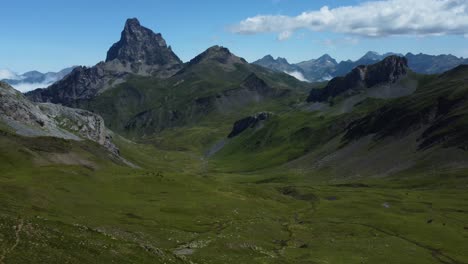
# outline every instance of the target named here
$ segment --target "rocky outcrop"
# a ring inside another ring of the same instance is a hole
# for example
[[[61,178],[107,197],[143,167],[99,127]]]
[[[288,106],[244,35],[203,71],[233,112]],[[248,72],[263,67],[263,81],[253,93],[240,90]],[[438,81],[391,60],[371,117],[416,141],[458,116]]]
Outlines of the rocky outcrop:
[[[101,62],[92,67],[77,67],[70,74],[60,81],[45,89],[38,89],[25,94],[30,99],[37,102],[49,102],[74,107],[79,107],[83,103],[93,98],[97,95],[123,82],[130,76],[134,74],[144,76],[156,76],[162,78],[166,78],[175,74],[182,66],[182,62],[167,45],[161,34],[157,34],[150,30],[141,26],[137,19],[128,19],[122,32],[121,39],[110,48],[105,62]]]
[[[272,114],[268,112],[261,112],[251,116],[242,119],[235,122],[232,130],[228,136],[228,138],[232,138],[240,134],[244,131],[249,128],[254,128],[258,126],[264,121],[268,119]]]
[[[381,84],[394,83],[406,75],[408,70],[407,60],[403,57],[393,56],[389,56],[382,61],[372,65],[366,66],[362,65],[355,68],[348,74],[343,77],[338,77],[331,80],[324,89],[312,89],[307,100],[309,102],[322,102],[327,101],[330,97],[334,97],[347,93],[352,94],[361,89],[369,88]]]
[[[31,137],[48,136],[74,140],[80,140],[87,139],[96,142],[105,147],[114,154],[118,155],[119,152],[116,146],[111,142],[111,138],[106,129],[102,117],[88,111],[61,106],[48,103],[33,103],[26,98],[20,93],[4,82],[0,82],[0,119],[13,130],[20,135]]]

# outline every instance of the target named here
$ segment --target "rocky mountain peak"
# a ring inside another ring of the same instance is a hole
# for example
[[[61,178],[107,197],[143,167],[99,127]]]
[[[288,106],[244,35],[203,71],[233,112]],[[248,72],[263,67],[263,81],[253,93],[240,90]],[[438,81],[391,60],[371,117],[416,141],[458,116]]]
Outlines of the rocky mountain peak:
[[[280,57],[278,57],[276,61],[280,63],[289,64],[289,63],[286,58]]]
[[[107,54],[106,63],[117,59],[123,63],[139,63],[149,65],[159,65],[182,64],[181,60],[172,52],[171,48],[167,46],[166,42],[160,33],[155,33],[151,30],[140,25],[139,21],[135,18],[131,18],[126,21],[124,29],[121,34],[121,39],[110,48]]]
[[[323,55],[316,60],[319,61],[329,61],[337,63],[335,62],[337,61],[328,54],[325,54]]]
[[[374,51],[370,51],[366,53],[360,60],[366,60],[364,59],[371,60],[380,60],[381,56],[380,54]]]

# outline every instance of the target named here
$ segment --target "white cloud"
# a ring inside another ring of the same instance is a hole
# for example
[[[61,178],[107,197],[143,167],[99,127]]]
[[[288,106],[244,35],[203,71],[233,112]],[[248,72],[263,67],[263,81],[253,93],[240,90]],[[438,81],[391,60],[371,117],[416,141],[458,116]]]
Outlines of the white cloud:
[[[468,1],[464,0],[384,0],[382,1],[369,1],[353,6],[344,6],[331,9],[325,6],[318,10],[304,12],[298,16],[270,15],[259,15],[245,19],[232,28],[233,32],[241,34],[254,34],[268,32],[274,32],[279,34],[278,39],[285,39],[285,36],[290,37],[295,30],[306,29],[313,31],[328,31],[370,37],[378,37],[398,35],[414,35],[418,36],[439,35],[468,35]]]
[[[13,72],[7,69],[0,69],[0,80],[7,79],[18,79],[19,77]]]
[[[309,80],[305,78],[303,74],[301,72],[297,71],[287,72],[289,71],[283,71],[287,74],[294,77],[299,80],[301,81],[308,82],[309,82]]]
[[[38,88],[45,88],[53,84],[55,82],[45,81],[46,82],[38,83],[32,83],[22,82],[11,86],[13,87],[17,90],[23,93],[26,92],[37,89]]]

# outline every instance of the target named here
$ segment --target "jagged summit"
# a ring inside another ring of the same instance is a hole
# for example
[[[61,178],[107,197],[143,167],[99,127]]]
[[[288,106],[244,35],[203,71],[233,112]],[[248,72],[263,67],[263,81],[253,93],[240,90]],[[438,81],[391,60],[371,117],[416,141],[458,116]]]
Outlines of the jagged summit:
[[[110,48],[107,54],[106,63],[117,59],[121,62],[126,63],[140,63],[148,65],[157,65],[180,64],[183,62],[172,52],[171,48],[167,46],[166,42],[160,33],[155,33],[151,30],[140,25],[140,22],[135,18],[131,18],[126,21],[124,29],[121,34],[121,39]]]

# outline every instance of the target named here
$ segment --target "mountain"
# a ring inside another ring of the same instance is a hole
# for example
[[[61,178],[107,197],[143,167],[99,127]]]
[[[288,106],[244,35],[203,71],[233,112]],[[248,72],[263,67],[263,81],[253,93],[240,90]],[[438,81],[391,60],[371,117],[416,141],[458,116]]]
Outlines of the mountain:
[[[20,75],[10,72],[6,76],[6,70],[4,77],[8,77],[1,80],[13,86],[22,92],[27,92],[39,88],[47,87],[56,82],[62,79],[71,72],[76,67],[70,67],[62,70],[58,72],[51,72],[43,73],[36,71],[30,71]]]
[[[421,53],[416,55],[411,53],[409,53],[404,56],[408,59],[409,65],[412,70],[419,73],[428,74],[435,74],[444,72],[463,64],[468,64],[468,59],[461,58],[451,55],[438,55],[436,56],[424,54]]]
[[[319,175],[336,179],[342,177],[365,177],[373,175],[389,176],[410,175],[425,172],[430,163],[435,168],[445,168],[450,171],[468,166],[464,160],[467,154],[468,108],[467,110],[468,87],[464,78],[468,71],[467,66],[461,66],[439,75],[428,76],[415,73],[410,70],[405,57],[389,56],[382,61],[368,66],[359,66],[344,77],[335,77],[325,87],[312,89],[308,98],[309,104],[281,114],[276,114],[262,121],[260,126],[255,125],[255,116],[241,119],[233,124],[231,132],[225,133],[229,141],[212,157],[220,164],[228,164],[225,170],[236,170],[241,166],[244,170],[265,169],[274,166],[315,171]]]
[[[265,104],[275,105],[286,100],[290,100],[290,96],[298,96],[305,93],[309,86],[284,73],[268,71],[261,67],[251,65],[241,58],[233,54],[226,48],[218,46],[213,46],[186,63],[181,70],[171,77],[163,79],[154,76],[150,77],[135,76],[113,89],[104,92],[87,101],[77,101],[72,103],[102,115],[111,129],[124,135],[133,137],[148,136],[170,129],[196,125],[206,122],[216,122],[216,120],[234,120],[250,109]]]
[[[248,63],[225,47],[212,46],[186,63],[180,63],[160,38],[131,19],[126,24],[121,41],[113,46],[107,61],[90,68],[81,67],[51,87],[28,94],[36,103],[4,84],[0,91],[0,262],[13,263],[306,263],[467,263],[466,241],[468,168],[468,66],[460,66],[440,74],[429,75],[413,72],[406,57],[394,55],[379,59],[376,53],[368,53],[361,61],[369,61],[370,65],[358,65],[342,76],[320,83],[302,82],[283,72]],[[333,64],[332,57],[324,56],[302,66]],[[119,152],[113,152],[105,142],[112,143]]]
[[[106,64],[114,63],[124,68],[119,70],[140,75],[150,75],[159,74],[162,76],[168,76],[179,68],[182,62],[167,44],[160,33],[155,34],[153,31],[140,25],[139,21],[135,17],[126,21],[124,29],[121,34],[121,39],[111,47],[107,53]]]
[[[108,89],[112,88],[128,79],[131,75],[152,76],[156,76],[162,78],[166,78],[171,76],[177,72],[182,66],[182,62],[173,52],[159,33],[157,34],[141,25],[137,19],[133,18],[126,21],[120,40],[109,49],[105,63],[101,62],[92,67],[76,67],[67,77],[45,89],[39,89],[26,93],[26,96],[37,102],[47,102],[58,103],[69,106],[77,106],[79,101],[84,100],[88,100]]]
[[[326,81],[332,78],[332,74],[333,75],[338,64],[335,59],[333,59],[330,55],[326,54],[316,59],[302,62],[295,64],[304,71],[305,76],[308,80],[315,81]]]
[[[255,104],[270,104],[274,105],[307,92],[312,87],[282,72],[270,71],[258,66],[249,64],[243,59],[233,54],[226,48],[218,46],[211,47],[188,62],[183,64],[165,43],[160,34],[156,34],[140,25],[136,19],[128,19],[120,40],[109,49],[106,62],[102,62],[91,68],[78,67],[68,76],[50,87],[26,93],[27,97],[36,102],[49,102],[86,109],[101,115],[109,128],[124,135],[134,137],[148,136],[169,129],[224,118],[236,119],[248,108],[259,107]]]
[[[319,82],[320,81],[329,80],[334,77],[343,76],[347,74],[353,69],[361,65],[369,65],[381,61],[385,58],[392,55],[400,56],[404,56],[408,61],[409,68],[416,73],[429,74],[440,74],[462,64],[468,64],[468,59],[461,58],[451,55],[435,55],[419,54],[415,55],[411,53],[405,55],[389,52],[384,54],[380,54],[374,51],[370,51],[356,61],[348,60],[337,63],[332,57],[326,54],[319,58],[294,64],[280,64],[274,60],[271,56],[267,56],[260,60],[253,62],[259,65],[274,70],[279,70],[287,67],[291,69],[299,67],[298,71],[302,73],[304,77],[311,81]]]
[[[337,77],[331,80],[324,88],[311,90],[307,101],[312,102],[320,102],[326,101],[331,97],[335,97],[342,94],[349,94],[356,93],[358,90],[370,88],[382,84],[389,84],[394,83],[406,75],[408,71],[408,66],[406,58],[395,56],[389,56],[383,60],[374,64],[368,66],[362,65],[355,68],[344,77]]]
[[[252,64],[258,65],[269,69],[274,71],[283,72],[288,74],[292,76],[301,81],[308,82],[310,82],[310,79],[306,78],[302,69],[296,65],[291,64],[284,58],[279,57],[275,60],[271,55],[267,55],[261,59],[254,62]]]

